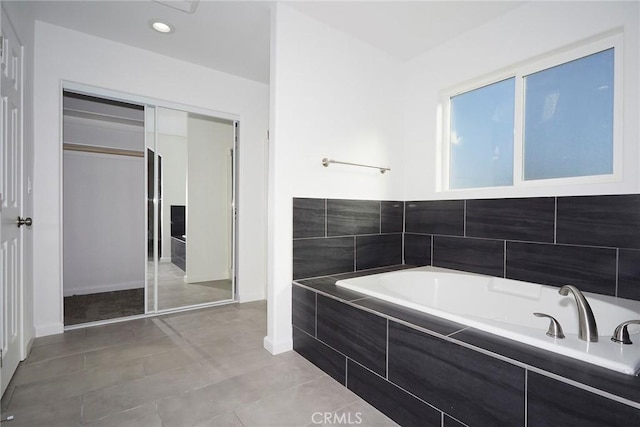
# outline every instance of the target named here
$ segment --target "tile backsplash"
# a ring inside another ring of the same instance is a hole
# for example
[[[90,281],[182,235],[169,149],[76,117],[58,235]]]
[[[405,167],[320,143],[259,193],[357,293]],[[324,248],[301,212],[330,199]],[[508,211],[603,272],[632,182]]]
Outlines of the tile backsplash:
[[[404,202],[386,201],[293,198],[293,278],[297,279],[341,273],[399,264],[403,263],[402,251],[403,243],[402,235],[404,220]]]
[[[296,198],[293,202],[293,260],[294,279],[341,273],[398,264],[430,265],[557,286],[570,282],[585,291],[640,300],[640,195],[609,195],[605,196],[586,196],[424,201],[378,201]]]
[[[585,196],[439,201],[406,201],[405,242],[409,241],[408,236],[427,236],[420,244],[405,245],[405,259],[417,265],[431,265],[556,286],[570,283],[585,291],[640,300],[640,195],[609,195],[605,196]],[[430,257],[421,258],[430,249]]]

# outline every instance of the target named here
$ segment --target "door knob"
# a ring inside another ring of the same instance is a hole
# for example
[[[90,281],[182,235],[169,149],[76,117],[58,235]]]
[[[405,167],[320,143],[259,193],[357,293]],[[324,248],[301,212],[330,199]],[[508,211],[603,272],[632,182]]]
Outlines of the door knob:
[[[32,222],[32,218],[29,217],[25,218],[18,217],[17,220],[17,226],[20,227],[23,225],[25,225],[29,227],[32,226],[33,220]]]

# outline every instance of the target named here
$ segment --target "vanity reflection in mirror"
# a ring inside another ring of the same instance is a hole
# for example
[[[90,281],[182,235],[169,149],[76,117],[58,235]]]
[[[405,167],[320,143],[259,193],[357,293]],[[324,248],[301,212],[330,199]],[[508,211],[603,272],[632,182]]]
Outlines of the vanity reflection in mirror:
[[[234,301],[234,245],[235,144],[238,127],[236,121],[179,108],[168,108],[145,100],[138,102],[66,90],[63,94],[63,164],[64,186],[63,209],[64,232],[63,245],[64,268],[63,273],[65,326],[88,323],[129,316]]]

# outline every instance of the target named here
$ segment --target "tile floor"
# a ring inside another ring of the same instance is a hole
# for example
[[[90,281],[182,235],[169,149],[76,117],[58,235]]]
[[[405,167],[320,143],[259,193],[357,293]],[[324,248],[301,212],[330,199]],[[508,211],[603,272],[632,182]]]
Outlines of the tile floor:
[[[116,427],[261,426],[297,426],[336,425],[336,421],[360,421],[363,426],[392,426],[393,422],[295,352],[273,356],[261,347],[266,328],[266,302],[241,304],[234,304],[77,330],[36,339],[30,355],[19,367],[2,400],[2,418],[12,414],[15,420],[2,423],[3,427],[37,427],[112,426]]]
[[[158,309],[161,310],[192,305],[232,299],[231,280],[221,280],[213,282],[191,283],[188,284],[184,282],[184,278],[185,272],[170,262],[161,262],[158,266],[158,282],[159,290]],[[153,263],[149,263],[147,276],[148,310],[153,311],[154,298],[153,277],[154,272]]]

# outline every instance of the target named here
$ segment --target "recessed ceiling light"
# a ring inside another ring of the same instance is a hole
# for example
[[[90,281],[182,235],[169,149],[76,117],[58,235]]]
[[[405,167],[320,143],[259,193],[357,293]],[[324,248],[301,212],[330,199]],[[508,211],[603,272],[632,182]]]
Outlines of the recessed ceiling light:
[[[151,28],[158,32],[167,34],[173,32],[174,30],[173,26],[163,21],[159,20],[154,20],[150,21]]]

